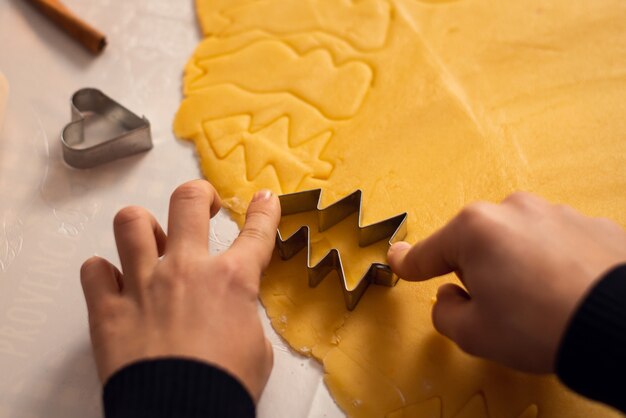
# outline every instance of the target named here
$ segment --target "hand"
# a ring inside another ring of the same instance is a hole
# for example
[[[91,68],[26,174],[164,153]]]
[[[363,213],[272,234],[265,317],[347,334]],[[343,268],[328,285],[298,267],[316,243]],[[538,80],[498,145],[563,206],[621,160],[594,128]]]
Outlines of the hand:
[[[96,362],[101,380],[105,382],[115,371],[137,360],[172,356],[196,359],[219,366],[238,378],[255,400],[259,399],[270,373],[273,360],[272,349],[263,332],[257,308],[260,276],[270,261],[280,214],[280,205],[277,197],[268,192],[259,192],[250,204],[245,225],[230,249],[215,257],[208,252],[209,220],[220,208],[219,198],[209,182],[198,180],[181,185],[171,196],[167,237],[152,215],[140,207],[128,207],[118,213],[114,221],[114,230],[122,272],[102,258],[94,257],[84,263],[81,270],[81,279],[89,313],[90,332]]]
[[[441,286],[432,314],[435,328],[470,354],[487,358],[524,371],[543,373],[554,371],[557,351],[569,319],[591,285],[613,266],[626,260],[626,232],[610,220],[585,217],[569,207],[553,205],[533,195],[517,192],[500,204],[478,203],[468,206],[446,226],[412,248],[406,243],[398,243],[391,247],[388,256],[391,267],[401,278],[420,281],[455,271],[466,288],[451,284]]]

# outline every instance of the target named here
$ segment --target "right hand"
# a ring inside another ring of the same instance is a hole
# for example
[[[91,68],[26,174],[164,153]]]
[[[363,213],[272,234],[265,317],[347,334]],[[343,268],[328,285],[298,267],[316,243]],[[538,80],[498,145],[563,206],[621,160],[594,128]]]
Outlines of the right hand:
[[[457,274],[465,288],[448,283],[439,289],[432,316],[435,328],[470,354],[487,358],[524,371],[543,373],[553,372],[560,341],[571,317],[581,300],[596,281],[611,268],[626,260],[626,232],[611,220],[586,217],[567,206],[554,205],[536,196],[524,193],[516,193],[507,198],[502,204],[478,203],[469,206],[439,231],[413,246],[404,242],[395,244],[389,249],[388,259],[393,270],[403,279],[419,281],[453,272]]]

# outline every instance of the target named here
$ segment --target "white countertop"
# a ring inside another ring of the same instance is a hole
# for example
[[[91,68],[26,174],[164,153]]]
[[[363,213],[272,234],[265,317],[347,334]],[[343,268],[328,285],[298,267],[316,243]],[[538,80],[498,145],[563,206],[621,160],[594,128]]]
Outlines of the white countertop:
[[[166,222],[169,194],[180,183],[201,176],[192,144],[175,139],[170,128],[181,97],[182,68],[200,38],[191,1],[169,0],[64,0],[66,5],[107,34],[109,45],[101,56],[94,58],[36,12],[23,0],[0,0],[0,69],[9,81],[11,90],[5,122],[0,134],[0,418],[61,417],[101,417],[100,390],[90,349],[85,308],[78,273],[83,260],[95,254],[117,261],[111,224],[115,211],[131,203],[150,209],[161,223]],[[81,87],[96,87],[138,114],[146,116],[151,121],[154,150],[90,170],[75,170],[62,163],[59,132],[70,119],[69,99]],[[293,354],[273,331],[261,309],[263,323],[274,345],[275,367],[258,410],[260,417],[342,417],[322,382],[322,368],[313,361]],[[212,251],[224,250],[236,235],[236,227],[223,212],[213,221]]]

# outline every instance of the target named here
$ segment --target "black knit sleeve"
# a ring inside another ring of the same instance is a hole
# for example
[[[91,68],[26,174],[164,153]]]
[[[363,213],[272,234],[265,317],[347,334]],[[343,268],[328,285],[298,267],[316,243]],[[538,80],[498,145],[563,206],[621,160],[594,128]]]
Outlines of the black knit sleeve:
[[[587,397],[608,404],[626,413],[626,265],[621,265],[608,272],[590,291],[572,318],[563,338],[557,358],[557,374],[562,381],[573,390]]]
[[[117,372],[106,382],[103,392],[103,404],[106,418],[220,418],[225,417],[234,418],[255,417],[255,408],[252,398],[239,381],[221,369],[199,361],[175,358],[161,359],[140,361],[125,367]]]

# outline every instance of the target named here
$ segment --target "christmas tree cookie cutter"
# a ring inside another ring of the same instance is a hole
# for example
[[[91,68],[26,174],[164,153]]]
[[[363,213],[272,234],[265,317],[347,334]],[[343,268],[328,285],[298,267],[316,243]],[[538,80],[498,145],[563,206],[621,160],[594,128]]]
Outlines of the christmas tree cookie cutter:
[[[149,121],[144,117],[140,117],[109,97],[99,90],[92,88],[79,89],[72,97],[71,102],[72,121],[62,130],[61,140],[63,149],[63,156],[66,163],[75,168],[89,168],[131,155],[146,151],[152,148],[152,142]],[[122,134],[89,146],[85,146],[85,118],[96,114]]]
[[[281,195],[279,197],[283,216],[307,212],[316,211],[318,216],[318,228],[321,233],[330,228],[354,213],[358,213],[358,229],[359,247],[365,247],[371,245],[384,239],[388,239],[389,245],[405,237],[407,213],[403,213],[373,224],[361,226],[362,190],[357,190],[325,208],[320,206],[321,188],[307,191]],[[347,310],[353,310],[369,285],[374,284],[392,287],[397,283],[398,277],[394,275],[388,265],[381,263],[373,262],[367,271],[352,288],[347,283],[345,273],[338,249],[332,249],[315,265],[311,265],[311,254],[310,231],[309,227],[305,225],[288,237],[283,237],[279,229],[277,233],[277,247],[280,257],[284,260],[290,259],[302,249],[307,247],[307,268],[309,287],[316,287],[332,270],[336,270],[340,280]]]

